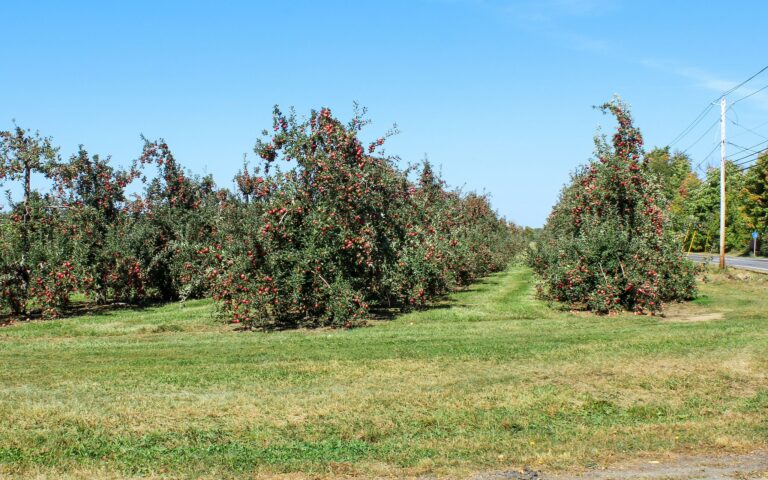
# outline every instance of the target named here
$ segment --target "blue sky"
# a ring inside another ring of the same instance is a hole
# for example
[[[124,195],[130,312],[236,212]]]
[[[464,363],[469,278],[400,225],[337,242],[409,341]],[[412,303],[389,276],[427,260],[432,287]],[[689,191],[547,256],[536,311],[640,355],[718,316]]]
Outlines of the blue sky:
[[[571,170],[590,158],[596,126],[613,127],[610,120],[591,108],[618,93],[629,103],[649,146],[668,144],[715,96],[767,65],[765,29],[768,1],[721,4],[716,2],[573,0],[505,1],[501,0],[317,1],[264,2],[4,2],[0,18],[3,58],[0,67],[0,130],[12,127],[12,121],[53,137],[67,157],[82,143],[92,153],[111,154],[116,163],[125,165],[140,154],[140,135],[165,138],[180,161],[195,173],[212,173],[220,185],[227,186],[262,129],[270,126],[272,105],[294,106],[300,115],[324,105],[347,118],[355,101],[368,108],[372,124],[363,133],[373,139],[396,123],[402,132],[387,143],[387,152],[413,163],[428,155],[451,185],[491,193],[495,207],[508,218],[523,225],[542,226]],[[768,134],[768,89],[738,104],[729,114],[729,133],[734,143],[749,147]],[[708,129],[720,113],[714,109],[696,130],[674,146],[684,149],[700,139],[689,151],[696,162],[716,163],[717,153],[705,158],[718,140],[719,128]],[[768,71],[731,96],[734,100],[768,84]]]

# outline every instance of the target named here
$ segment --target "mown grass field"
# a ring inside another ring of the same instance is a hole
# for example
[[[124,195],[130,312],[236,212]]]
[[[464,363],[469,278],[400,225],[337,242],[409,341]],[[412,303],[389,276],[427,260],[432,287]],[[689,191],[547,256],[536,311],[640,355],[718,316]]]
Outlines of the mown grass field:
[[[710,275],[697,302],[672,309],[667,318],[628,315],[604,317],[555,311],[534,299],[531,272],[515,267],[451,297],[443,306],[359,329],[242,333],[211,318],[212,304],[203,301],[44,322],[21,323],[0,329],[0,477],[41,478],[203,477],[210,478],[287,476],[291,478],[354,476],[466,476],[474,472],[526,466],[547,471],[589,469],[623,459],[665,453],[747,451],[768,446],[768,278],[749,274]]]

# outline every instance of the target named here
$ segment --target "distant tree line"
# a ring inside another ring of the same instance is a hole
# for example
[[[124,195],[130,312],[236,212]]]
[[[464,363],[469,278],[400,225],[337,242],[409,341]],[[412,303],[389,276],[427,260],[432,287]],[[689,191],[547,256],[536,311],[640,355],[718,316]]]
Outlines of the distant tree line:
[[[675,231],[681,236],[686,251],[690,249],[695,252],[715,252],[719,250],[720,234],[720,166],[706,168],[702,176],[694,171],[692,159],[685,153],[671,152],[669,147],[655,148],[646,154],[646,167],[653,175],[660,185],[670,209],[670,214]],[[726,161],[726,247],[728,251],[741,254],[752,250],[752,232],[757,231],[759,235],[757,254],[768,255],[768,160],[768,150],[757,154],[755,162],[739,166],[731,161]]]
[[[387,135],[365,145],[358,134],[367,122],[360,111],[345,125],[324,108],[302,120],[274,109],[272,131],[264,131],[255,148],[259,165],[244,164],[236,176],[234,190],[217,187],[211,177],[192,175],[180,165],[164,140],[144,140],[142,155],[126,168],[115,167],[109,158],[92,155],[83,148],[65,160],[49,138],[18,127],[0,133],[0,183],[14,184],[18,199],[9,193],[0,220],[0,310],[16,315],[40,314],[48,318],[63,314],[76,293],[93,303],[164,301],[212,296],[223,318],[250,328],[296,326],[353,326],[376,309],[403,311],[424,306],[443,294],[507,266],[513,255],[523,249],[526,232],[497,215],[484,195],[449,188],[428,162],[402,170],[393,159],[378,153]],[[144,184],[140,192],[129,196],[130,184]]]

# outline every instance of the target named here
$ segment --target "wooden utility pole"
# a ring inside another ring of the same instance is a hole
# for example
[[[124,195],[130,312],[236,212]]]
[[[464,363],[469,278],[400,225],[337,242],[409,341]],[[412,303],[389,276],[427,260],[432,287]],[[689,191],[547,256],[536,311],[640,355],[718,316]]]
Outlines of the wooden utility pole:
[[[720,181],[720,254],[719,267],[721,270],[725,269],[725,252],[726,218],[726,130],[726,100],[723,96],[721,99],[721,158]]]

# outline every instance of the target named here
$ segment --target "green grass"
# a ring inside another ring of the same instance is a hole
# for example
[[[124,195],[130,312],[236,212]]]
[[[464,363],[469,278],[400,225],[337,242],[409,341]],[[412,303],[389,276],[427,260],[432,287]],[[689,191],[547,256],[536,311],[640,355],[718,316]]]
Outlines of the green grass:
[[[699,300],[671,310],[669,318],[625,315],[604,317],[553,311],[534,299],[531,272],[521,267],[488,278],[436,308],[359,329],[242,333],[213,320],[208,300],[53,321],[22,323],[0,329],[0,477],[39,478],[205,477],[215,478],[287,475],[291,477],[466,475],[475,471],[527,466],[548,470],[583,468],[656,452],[748,451],[768,445],[768,278],[749,274],[710,275]]]

